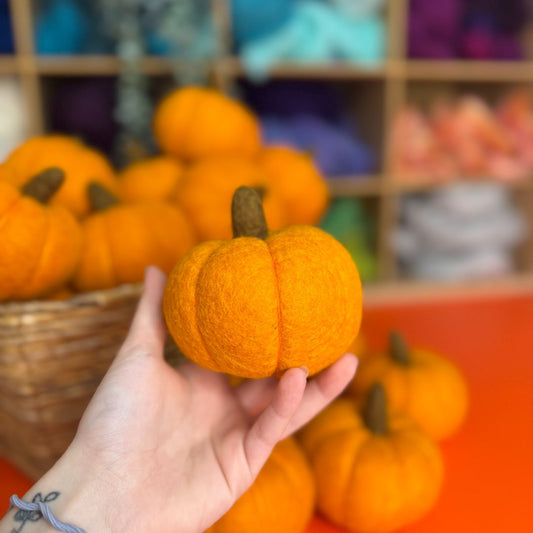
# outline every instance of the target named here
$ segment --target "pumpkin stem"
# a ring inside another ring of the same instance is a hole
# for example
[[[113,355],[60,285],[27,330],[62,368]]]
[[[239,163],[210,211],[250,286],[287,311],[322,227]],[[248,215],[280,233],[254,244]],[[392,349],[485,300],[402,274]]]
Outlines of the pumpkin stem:
[[[117,198],[108,190],[97,182],[91,182],[87,188],[89,199],[90,204],[92,211],[102,211],[119,203]]]
[[[406,366],[410,364],[409,348],[403,337],[397,332],[391,332],[389,336],[389,348],[392,358],[396,363],[401,364]]]
[[[264,240],[268,235],[268,230],[260,196],[258,192],[252,188],[244,186],[240,186],[235,192],[233,196],[231,209],[233,234],[233,238],[244,237],[256,237]]]
[[[385,390],[381,383],[375,383],[370,389],[367,395],[366,402],[363,411],[363,419],[367,427],[376,435],[385,435],[388,431],[387,404]]]
[[[42,171],[38,174],[22,187],[21,191],[23,195],[29,196],[41,203],[46,204],[57,191],[65,180],[64,172],[60,168],[52,167]]]

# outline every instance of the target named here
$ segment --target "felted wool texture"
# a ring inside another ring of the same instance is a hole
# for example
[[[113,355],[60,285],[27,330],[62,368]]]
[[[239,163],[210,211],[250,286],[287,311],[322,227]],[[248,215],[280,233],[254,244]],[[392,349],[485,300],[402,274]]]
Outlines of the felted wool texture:
[[[39,173],[50,167],[58,167],[65,173],[65,181],[51,200],[49,205],[63,205],[79,218],[86,216],[90,210],[86,187],[91,182],[96,182],[104,186],[113,193],[117,192],[118,186],[112,167],[103,155],[73,138],[57,135],[49,135],[30,139],[22,144],[12,152],[4,163],[10,172],[5,177],[16,186],[22,186]]]
[[[123,202],[130,203],[168,200],[175,189],[183,173],[183,166],[175,159],[164,155],[160,155],[140,161],[131,164],[119,173],[120,198]]]
[[[272,229],[278,229],[286,225],[286,215],[283,202],[279,194],[269,188],[264,172],[257,162],[239,157],[208,157],[192,165],[186,170],[173,196],[173,200],[184,210],[197,235],[199,240],[220,239],[232,239],[231,208],[233,194],[239,186],[262,187],[265,191],[263,198],[263,207],[268,226]]]
[[[265,173],[270,188],[278,194],[285,206],[288,224],[316,224],[324,213],[329,202],[329,195],[327,185],[315,166],[311,156],[284,146],[272,146],[262,150],[258,160]]]
[[[154,134],[163,152],[187,160],[191,160],[214,155],[233,155],[254,156],[260,148],[260,136],[259,125],[251,112],[237,101],[232,100],[215,90],[198,87],[187,87],[175,91],[162,100],[156,110],[154,118]]]
[[[314,508],[315,494],[315,485],[309,464],[300,446],[292,437],[277,444],[252,486],[217,523],[208,529],[206,533],[303,533],[311,519]]]
[[[72,274],[79,259],[81,248],[81,231],[73,216],[61,207],[49,208],[28,197],[21,196],[18,190],[7,183],[0,182],[0,265],[0,300],[13,299],[19,300],[35,298],[65,284]]]
[[[299,436],[307,455],[310,459],[317,487],[317,506],[320,512],[332,522],[350,530],[370,533],[393,531],[420,518],[434,505],[441,488],[443,476],[443,462],[438,448],[429,438],[410,418],[395,412],[388,414],[388,435],[375,435],[365,425],[356,405],[348,399],[342,398],[332,403],[300,432]]]
[[[193,234],[183,214],[171,205],[156,202],[145,204],[118,205],[90,216],[84,222],[84,245],[80,262],[74,277],[74,286],[80,290],[92,290],[110,288],[125,283],[141,282],[147,265],[156,265],[168,274],[178,261],[195,243]]]
[[[306,366],[311,375],[330,365],[343,354],[357,335],[361,319],[361,285],[356,267],[348,253],[335,239],[316,227],[294,226],[271,235],[266,241],[249,237],[242,237],[225,242],[213,241],[201,245],[188,254],[172,271],[165,291],[164,310],[169,331],[184,354],[204,367],[242,377],[259,378],[281,373],[288,368]]]

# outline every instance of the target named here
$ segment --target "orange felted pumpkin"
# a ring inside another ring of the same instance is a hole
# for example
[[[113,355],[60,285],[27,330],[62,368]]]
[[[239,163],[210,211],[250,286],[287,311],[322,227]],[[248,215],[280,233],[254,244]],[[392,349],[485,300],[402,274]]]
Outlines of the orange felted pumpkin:
[[[164,296],[164,313],[169,331],[183,353],[203,367],[241,377],[260,378],[280,373],[289,368],[307,366],[310,376],[330,365],[344,353],[357,334],[361,319],[361,284],[356,266],[345,248],[328,234],[317,228],[309,226],[293,226],[268,235],[259,195],[253,189],[242,187],[234,193],[232,208],[234,238],[229,241],[208,241],[197,246],[176,266],[169,277]]]
[[[9,155],[5,162],[6,172],[5,176],[7,180],[18,186],[22,186],[34,176],[43,170],[50,167],[58,167],[62,169],[65,175],[65,181],[61,188],[52,200],[52,205],[63,205],[80,219],[89,213],[89,205],[86,193],[86,188],[89,182],[93,181],[101,184],[113,192],[117,192],[117,184],[113,169],[105,157],[97,151],[70,137],[57,135],[46,135],[30,139],[22,144]]]
[[[379,384],[373,384],[361,409],[348,398],[339,398],[300,431],[300,439],[309,458],[314,472],[317,489],[317,508],[326,518],[339,526],[358,533],[392,532],[419,519],[431,509],[437,500],[443,478],[443,461],[438,447],[418,426],[413,420],[403,414],[387,412],[384,388]]]
[[[258,161],[265,174],[265,179],[269,187],[279,195],[285,205],[288,224],[308,224],[312,225],[318,223],[327,208],[329,201],[329,195],[327,185],[314,164],[312,158],[306,154],[287,147],[279,146],[273,146],[262,149]]]
[[[220,92],[213,89],[193,86],[189,86],[172,92],[159,103],[154,116],[154,134],[163,152],[187,160],[219,155],[230,155],[253,156],[260,150],[260,130],[258,122],[254,115],[240,103],[229,98]]]
[[[142,281],[145,268],[150,265],[155,265],[168,273],[176,263],[195,243],[190,226],[184,216],[175,206],[162,202],[155,202],[140,204],[119,205],[115,197],[97,184],[89,184],[89,195],[91,203],[95,212],[83,221],[84,245],[80,261],[73,280],[75,288],[81,291],[112,288],[121,284],[138,282]]]
[[[312,516],[315,499],[315,489],[313,477],[307,460],[299,444],[291,437],[277,444],[252,486],[221,519],[208,529],[206,533],[303,533]]]
[[[130,203],[135,203],[151,201],[162,201],[170,199],[172,194],[183,174],[183,165],[173,158],[163,155],[160,155],[135,162],[131,164],[119,173],[119,177],[120,197],[123,202]]]
[[[0,181],[0,301],[9,300],[26,300],[40,297],[66,284],[73,273],[80,256],[81,246],[81,231],[78,223],[70,212],[60,206],[49,206],[45,205],[61,185],[64,178],[62,172],[57,169],[48,169],[29,182],[20,190],[8,183]]]
[[[382,382],[387,392],[392,407],[407,412],[434,440],[441,440],[455,433],[466,416],[468,405],[468,393],[466,383],[461,373],[451,361],[429,350],[417,349],[409,349],[402,338],[398,333],[391,333],[389,350],[380,354],[375,354],[362,362],[354,379],[349,388],[350,392],[356,395],[365,393],[376,380]]]
[[[286,213],[284,204],[279,195],[268,187],[261,168],[253,161],[238,157],[211,157],[190,166],[186,171],[173,196],[174,200],[183,210],[186,214],[200,240],[219,239],[231,239],[232,235],[231,216],[230,209],[233,193],[240,186],[256,187],[262,191],[263,204],[267,222],[271,230],[279,229],[286,225]]]

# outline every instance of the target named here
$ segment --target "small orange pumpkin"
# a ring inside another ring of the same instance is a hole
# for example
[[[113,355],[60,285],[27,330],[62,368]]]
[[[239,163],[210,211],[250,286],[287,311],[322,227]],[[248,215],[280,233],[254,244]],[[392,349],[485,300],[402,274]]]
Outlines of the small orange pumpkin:
[[[268,187],[261,168],[253,161],[238,157],[210,157],[190,166],[185,172],[173,196],[173,200],[183,209],[192,225],[199,240],[220,239],[231,239],[232,232],[230,208],[233,194],[236,189],[241,186],[256,187],[262,191],[264,209],[268,225],[272,229],[279,229],[286,225],[286,212],[281,197]]]
[[[184,170],[183,165],[173,158],[163,155],[160,155],[135,162],[126,167],[119,173],[120,199],[126,203],[135,203],[151,201],[162,201],[170,199],[182,176]]]
[[[175,207],[165,202],[119,205],[116,198],[98,184],[92,183],[88,189],[91,204],[95,212],[83,221],[84,245],[80,261],[73,280],[74,287],[81,291],[112,288],[124,283],[133,283],[142,281],[145,269],[150,265],[155,265],[168,273],[176,263],[194,244],[194,237],[189,224],[182,213]]]
[[[318,223],[325,212],[329,202],[329,195],[326,183],[315,166],[311,157],[306,154],[285,146],[273,146],[262,149],[258,159],[259,164],[263,170],[267,186],[280,196],[285,206],[288,224],[307,224],[312,225]]]
[[[224,516],[208,529],[206,533],[303,533],[313,514],[315,499],[315,489],[313,477],[307,460],[299,444],[291,437],[277,444],[252,486],[233,506]]]
[[[468,407],[468,392],[466,382],[458,368],[449,360],[429,350],[417,349],[409,349],[401,336],[397,333],[391,333],[389,351],[377,354],[362,361],[356,376],[348,389],[354,395],[364,394],[375,381],[380,381],[386,389],[392,408],[408,413],[434,440],[441,440],[450,436],[456,432],[465,419]]]
[[[4,163],[7,170],[6,179],[18,187],[22,186],[34,176],[43,170],[50,167],[60,167],[65,175],[65,181],[61,188],[52,200],[52,205],[62,205],[67,208],[77,217],[81,218],[88,214],[90,208],[86,194],[86,188],[89,182],[93,181],[101,184],[113,192],[117,192],[117,184],[114,171],[105,157],[97,151],[85,145],[74,138],[58,135],[47,135],[30,139],[23,143],[10,154]]]
[[[306,366],[311,376],[330,365],[344,353],[357,334],[361,319],[361,284],[356,266],[345,248],[328,234],[317,228],[309,226],[293,226],[268,235],[260,198],[255,190],[241,186],[235,193],[232,206],[234,237],[231,241],[208,241],[197,246],[176,266],[169,277],[164,296],[164,313],[169,331],[182,352],[201,366],[240,377],[259,378],[281,373],[288,368]]]
[[[252,113],[240,103],[213,89],[194,86],[190,86],[173,91],[160,102],[155,112],[153,128],[155,136],[163,152],[185,160],[189,160],[220,155],[230,155],[253,156],[260,150],[260,130],[258,122]]]
[[[301,430],[299,437],[310,460],[316,481],[318,510],[334,524],[358,533],[392,532],[417,520],[429,511],[436,502],[443,481],[443,461],[438,447],[418,426],[415,422],[404,414],[387,412],[384,388],[379,384],[374,384],[370,390],[361,409],[349,399],[343,398],[336,400],[305,427]]]
[[[63,173],[58,169],[47,169],[29,182],[20,190],[5,181],[0,181],[0,300],[26,300],[40,297],[66,284],[73,273],[80,256],[81,248],[81,230],[73,215],[61,206],[47,206],[47,202],[60,187],[64,179]]]

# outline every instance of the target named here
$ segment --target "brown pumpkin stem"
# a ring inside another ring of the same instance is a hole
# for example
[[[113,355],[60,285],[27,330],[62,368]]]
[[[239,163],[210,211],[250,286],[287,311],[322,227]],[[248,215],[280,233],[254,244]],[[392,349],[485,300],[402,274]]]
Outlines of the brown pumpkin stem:
[[[108,190],[97,182],[91,182],[87,187],[88,192],[89,200],[92,211],[102,211],[119,203],[117,198]]]
[[[367,395],[366,402],[363,411],[363,419],[367,427],[376,435],[385,435],[388,431],[387,404],[385,390],[381,383],[375,383],[370,389]]]
[[[38,174],[22,187],[21,191],[23,195],[29,196],[41,203],[46,204],[57,191],[65,180],[64,172],[60,168],[52,167],[42,171]]]
[[[269,235],[260,195],[255,189],[244,186],[240,186],[235,192],[233,196],[231,209],[233,234],[233,238],[244,237],[256,237],[264,240]]]
[[[392,359],[397,363],[403,365],[408,366],[410,363],[409,348],[403,337],[397,332],[391,332],[389,336],[389,348]]]

